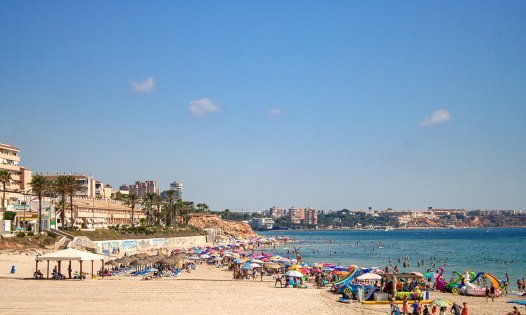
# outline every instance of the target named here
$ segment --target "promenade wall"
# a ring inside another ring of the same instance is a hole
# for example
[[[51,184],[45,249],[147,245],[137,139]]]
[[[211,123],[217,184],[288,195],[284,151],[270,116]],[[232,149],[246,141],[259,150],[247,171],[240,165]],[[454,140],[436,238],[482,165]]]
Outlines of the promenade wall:
[[[207,244],[207,236],[191,236],[187,237],[156,238],[144,239],[111,240],[97,241],[93,242],[101,249],[102,253],[107,255],[115,252],[117,249],[121,251],[144,251],[153,249],[166,248],[191,247],[205,244]]]

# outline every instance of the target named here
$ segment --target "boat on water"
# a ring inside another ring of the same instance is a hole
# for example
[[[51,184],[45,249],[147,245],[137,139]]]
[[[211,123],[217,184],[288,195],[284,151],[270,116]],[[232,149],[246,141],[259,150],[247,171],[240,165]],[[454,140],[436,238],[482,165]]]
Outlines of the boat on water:
[[[394,230],[393,227],[389,226],[388,226],[383,230],[386,231],[390,231]]]

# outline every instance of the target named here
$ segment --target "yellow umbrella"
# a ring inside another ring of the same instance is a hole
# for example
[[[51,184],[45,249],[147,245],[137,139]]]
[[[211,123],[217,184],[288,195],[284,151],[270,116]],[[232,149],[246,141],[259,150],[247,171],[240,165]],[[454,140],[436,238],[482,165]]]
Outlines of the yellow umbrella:
[[[293,265],[289,267],[288,270],[298,270],[302,268],[302,266],[300,265]]]

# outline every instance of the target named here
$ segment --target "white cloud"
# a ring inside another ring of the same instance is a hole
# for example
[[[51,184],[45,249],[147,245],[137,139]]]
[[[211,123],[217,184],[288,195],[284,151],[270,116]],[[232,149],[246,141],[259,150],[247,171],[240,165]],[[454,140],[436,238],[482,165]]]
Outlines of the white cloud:
[[[196,100],[191,100],[189,110],[192,116],[197,117],[201,117],[215,112],[219,112],[220,110],[219,106],[217,105],[209,99],[207,98],[204,98]]]
[[[282,114],[283,113],[282,109],[278,108],[271,108],[268,114],[271,116],[278,116]]]
[[[420,125],[425,126],[429,126],[437,124],[445,123],[451,120],[451,114],[445,109],[441,109],[434,111],[431,115],[431,116],[425,119],[420,122]]]
[[[129,84],[131,85],[132,91],[139,93],[148,93],[153,91],[155,87],[155,83],[154,78],[150,76],[145,81],[141,82],[135,82],[133,81]]]

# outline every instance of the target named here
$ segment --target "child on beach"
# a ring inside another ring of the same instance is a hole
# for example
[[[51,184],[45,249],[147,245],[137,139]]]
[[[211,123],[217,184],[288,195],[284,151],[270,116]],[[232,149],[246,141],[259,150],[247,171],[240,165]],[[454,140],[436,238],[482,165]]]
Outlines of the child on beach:
[[[409,297],[406,296],[403,300],[402,311],[402,312],[404,315],[408,315],[409,313],[409,305],[408,303]]]

